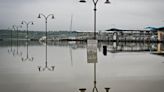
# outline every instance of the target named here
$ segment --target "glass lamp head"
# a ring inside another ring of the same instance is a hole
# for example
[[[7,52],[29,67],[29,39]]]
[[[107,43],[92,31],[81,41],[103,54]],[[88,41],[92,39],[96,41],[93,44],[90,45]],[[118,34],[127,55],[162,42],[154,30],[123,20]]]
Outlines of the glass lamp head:
[[[78,2],[85,3],[86,3],[86,0],[81,0]]]
[[[38,18],[41,18],[41,15],[39,13]]]

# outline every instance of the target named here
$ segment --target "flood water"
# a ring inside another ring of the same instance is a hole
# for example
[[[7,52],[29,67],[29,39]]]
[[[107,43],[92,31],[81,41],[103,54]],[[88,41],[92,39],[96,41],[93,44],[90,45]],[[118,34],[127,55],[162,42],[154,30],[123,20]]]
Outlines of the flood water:
[[[33,42],[28,43],[28,54],[27,51],[27,42],[19,42],[19,45],[13,42],[12,47],[10,42],[0,42],[0,92],[80,92],[79,89],[82,88],[87,88],[86,92],[92,92],[94,85],[94,64],[96,64],[96,87],[99,92],[105,92],[105,87],[111,88],[108,92],[164,92],[164,57],[160,55],[152,54],[152,53],[157,51],[158,44],[146,44],[140,43],[142,44],[130,43],[117,44],[111,43],[98,43],[97,53],[98,63],[87,63],[87,43],[77,42],[53,42],[48,44],[47,53],[47,63],[45,58],[45,43]],[[108,50],[106,57],[103,53],[103,46],[106,45]]]

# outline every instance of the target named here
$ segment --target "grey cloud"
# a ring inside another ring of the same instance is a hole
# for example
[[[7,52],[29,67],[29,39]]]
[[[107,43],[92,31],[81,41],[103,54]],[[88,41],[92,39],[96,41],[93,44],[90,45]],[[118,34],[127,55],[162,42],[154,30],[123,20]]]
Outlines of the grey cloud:
[[[92,0],[86,0],[89,1],[85,4],[81,4],[76,0],[0,0],[0,21],[5,21],[2,23],[0,23],[0,28],[4,28],[6,24],[6,26],[11,25],[15,22],[16,23],[18,23],[17,19],[18,20],[22,20],[22,18],[26,17],[29,19],[34,18],[38,15],[37,14],[41,12],[46,14],[51,13],[55,13],[55,24],[50,24],[49,23],[49,27],[53,28],[54,25],[55,25],[56,30],[68,29],[69,26],[70,16],[72,12],[74,15],[74,27],[75,29],[92,30],[93,22],[93,9]],[[112,23],[113,24],[114,24],[118,27],[126,27],[124,26],[125,24],[127,28],[131,27],[132,28],[136,28],[136,25],[161,24],[160,27],[164,22],[161,21],[164,20],[163,15],[164,17],[164,0],[109,0],[111,1],[111,5],[107,6],[102,3],[106,0],[98,0],[100,1],[98,5],[98,11],[97,16],[98,14],[98,18],[97,29],[101,28],[101,29],[110,27]],[[38,22],[43,22],[41,21],[37,21],[37,19],[35,20]],[[130,24],[134,24],[133,26],[129,25]],[[41,29],[34,29],[36,30],[40,30]],[[38,25],[38,28],[40,26],[42,25]],[[108,19],[108,21],[105,20]]]
[[[23,3],[36,1],[38,0],[0,0],[0,3]]]

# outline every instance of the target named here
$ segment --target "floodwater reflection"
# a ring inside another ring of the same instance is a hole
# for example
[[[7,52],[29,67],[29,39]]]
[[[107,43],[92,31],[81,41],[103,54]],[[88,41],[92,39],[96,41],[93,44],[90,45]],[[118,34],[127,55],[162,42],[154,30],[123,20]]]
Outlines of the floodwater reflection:
[[[38,66],[38,68],[39,72],[47,70],[50,71],[54,71],[55,66],[50,66],[49,68],[48,63],[46,60],[45,65],[44,67],[40,66]]]
[[[159,55],[151,54],[158,51],[158,47],[164,47],[157,44],[129,43],[118,43],[117,45],[113,43],[97,43],[97,57],[98,63],[94,63],[88,64],[87,59],[87,43],[83,42],[52,42],[48,42],[48,62],[45,62],[45,46],[38,42],[30,42],[28,45],[29,55],[35,58],[32,62],[28,63],[24,63],[18,62],[18,58],[9,55],[8,50],[10,47],[10,41],[7,42],[1,41],[0,44],[0,91],[5,92],[12,92],[10,91],[19,92],[78,92],[78,88],[83,88],[87,89],[86,92],[91,92],[92,88],[96,88],[100,92],[145,92],[164,92],[163,84],[164,86],[164,64],[160,62],[164,62],[163,57],[157,56]],[[19,51],[26,52],[22,54],[26,56],[27,48],[27,43],[25,46],[25,42],[19,41]],[[107,54],[105,57],[103,54],[103,46],[107,46]],[[13,48],[17,48],[17,43],[13,40]],[[54,69],[53,65],[55,65],[55,70],[52,72],[48,72]],[[112,49],[114,46],[114,50]],[[106,88],[104,91],[104,87]],[[39,66],[44,65],[45,66]],[[96,71],[96,73],[93,72]],[[96,78],[93,77],[96,76]]]

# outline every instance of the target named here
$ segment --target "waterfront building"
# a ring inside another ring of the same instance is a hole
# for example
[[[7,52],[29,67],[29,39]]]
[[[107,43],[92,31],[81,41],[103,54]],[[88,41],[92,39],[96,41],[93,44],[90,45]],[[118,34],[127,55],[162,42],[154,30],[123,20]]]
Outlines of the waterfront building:
[[[157,31],[149,30],[127,30],[117,29],[113,28],[113,29],[106,30],[111,37],[109,38],[113,38],[110,40],[123,41],[156,41],[157,40],[156,36],[157,38]]]

